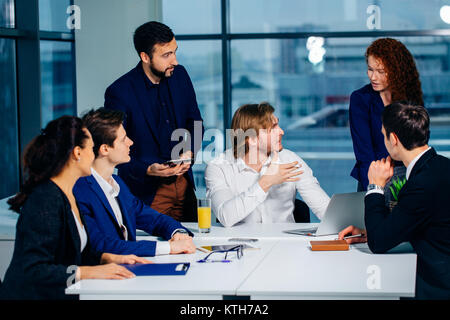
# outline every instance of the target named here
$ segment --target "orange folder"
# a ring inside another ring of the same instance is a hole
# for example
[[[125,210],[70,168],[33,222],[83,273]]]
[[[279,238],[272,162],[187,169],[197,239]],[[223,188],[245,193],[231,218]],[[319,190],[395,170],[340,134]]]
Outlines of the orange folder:
[[[349,250],[349,244],[344,240],[330,240],[326,241],[310,241],[311,249],[313,251],[344,251]]]

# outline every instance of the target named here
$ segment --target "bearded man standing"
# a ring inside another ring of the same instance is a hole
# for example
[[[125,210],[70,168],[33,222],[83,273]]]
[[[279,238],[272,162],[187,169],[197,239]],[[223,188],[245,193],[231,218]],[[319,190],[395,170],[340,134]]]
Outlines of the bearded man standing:
[[[134,34],[134,46],[141,60],[137,66],[110,85],[105,92],[105,108],[120,110],[126,115],[123,125],[128,135],[134,142],[134,146],[131,150],[131,162],[118,166],[118,174],[126,183],[133,194],[157,211],[168,215],[179,221],[196,221],[196,200],[194,191],[195,187],[191,166],[194,161],[189,161],[172,166],[165,164],[168,160],[179,159],[193,159],[201,144],[203,132],[202,120],[191,80],[185,68],[177,63],[176,52],[178,47],[172,30],[162,23],[151,21],[137,28]],[[176,129],[184,129],[185,134],[180,138],[172,139],[173,134]],[[185,147],[179,152],[176,147],[181,142]],[[194,131],[195,125],[202,129]]]

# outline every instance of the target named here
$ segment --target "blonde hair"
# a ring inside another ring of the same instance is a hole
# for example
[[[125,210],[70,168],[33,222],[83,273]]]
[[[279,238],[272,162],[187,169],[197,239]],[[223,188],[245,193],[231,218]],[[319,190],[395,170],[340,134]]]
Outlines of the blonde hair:
[[[241,158],[247,154],[249,150],[248,139],[251,137],[257,137],[260,129],[270,129],[273,123],[272,116],[275,110],[268,102],[262,102],[258,104],[245,104],[238,108],[233,117],[231,125],[232,130],[231,135],[231,139],[234,157],[237,158]]]

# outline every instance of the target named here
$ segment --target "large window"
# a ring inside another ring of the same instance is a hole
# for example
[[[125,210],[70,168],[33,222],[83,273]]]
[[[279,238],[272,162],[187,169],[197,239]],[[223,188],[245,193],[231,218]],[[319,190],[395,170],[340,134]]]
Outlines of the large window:
[[[195,90],[200,111],[203,117],[205,129],[214,128],[223,129],[223,99],[222,88],[221,83],[222,79],[221,56],[221,50],[220,41],[178,41],[178,53],[177,58],[186,68],[192,81]]]
[[[221,28],[220,17],[220,0],[197,0],[193,1],[179,0],[162,0],[162,17],[164,22],[171,27],[175,34],[211,34],[220,33]],[[185,17],[187,13],[191,16],[189,18]]]
[[[74,70],[73,39],[73,31],[67,21],[71,12],[70,7],[72,0],[0,0],[0,81],[1,85],[0,90],[0,131],[0,142],[3,148],[0,158],[0,168],[4,182],[0,188],[0,199],[10,196],[19,190],[19,182],[21,178],[20,159],[24,148],[39,132],[49,121],[64,114],[76,114]]]
[[[15,78],[15,40],[0,38],[0,83],[2,84],[0,87],[0,144],[2,147],[2,151],[0,154],[0,170],[3,182],[0,185],[0,199],[12,194],[18,190],[19,182],[18,140],[17,109]]]
[[[323,47],[326,53],[321,62],[314,64],[310,61],[307,46],[307,39],[294,39],[236,40],[231,43],[232,61],[232,103],[233,111],[242,104],[263,101],[269,101],[275,106],[280,120],[280,125],[285,131],[284,146],[299,154],[310,165],[322,186],[330,194],[355,191],[355,181],[348,176],[355,162],[348,122],[348,109],[350,93],[368,83],[364,53],[366,48],[374,38],[323,38]],[[450,101],[448,60],[450,56],[450,37],[396,37],[407,46],[415,57],[421,78],[425,101],[431,115],[433,128],[431,144],[441,151],[450,151],[450,141],[441,140],[446,131],[449,138]],[[442,137],[435,140],[435,136]]]
[[[16,54],[16,44],[14,39],[0,37],[0,84],[0,115],[0,143],[3,147],[3,151],[0,156],[0,172],[2,172],[3,182],[0,187],[0,199],[17,191],[19,184],[18,135],[16,81]],[[0,28],[15,28],[14,15],[14,0],[0,0]]]
[[[236,108],[245,103],[267,101],[274,105],[282,127],[285,131],[284,146],[299,154],[311,167],[327,194],[356,191],[356,181],[349,175],[355,160],[348,124],[348,105],[350,93],[367,83],[364,51],[373,40],[380,37],[394,37],[405,43],[415,57],[421,78],[426,105],[430,111],[432,128],[431,143],[442,155],[450,156],[450,18],[441,8],[449,5],[448,0],[319,0],[315,1],[273,0],[155,0],[155,8],[159,8],[161,20],[174,30],[179,45],[178,60],[189,71],[207,132],[203,146],[222,139],[216,146],[226,146],[224,130],[230,127],[231,118]],[[76,108],[75,81],[74,34],[70,18],[73,13],[72,0],[0,0],[0,62],[2,66],[2,80],[0,113],[7,115],[0,119],[5,128],[1,138],[8,151],[0,158],[0,168],[13,182],[5,189],[0,189],[0,199],[17,191],[21,150],[49,121],[64,114],[75,114]],[[202,162],[194,166],[197,191],[201,196],[205,192],[204,176],[205,163],[216,153],[202,154]]]
[[[74,67],[72,49],[73,44],[71,42],[51,41],[41,41],[40,48],[42,89],[41,108],[42,117],[41,122],[43,127],[50,121],[63,115],[76,115],[76,108],[74,98]]]
[[[313,1],[281,0],[276,1],[268,0],[230,0],[230,24],[231,32],[238,33],[295,32],[309,32],[366,31],[373,28],[381,30],[417,30],[444,29],[449,27],[439,16],[441,6],[450,4],[445,0],[354,0],[317,0]]]
[[[10,28],[14,28],[15,25],[14,20],[14,1],[12,0],[0,0],[0,27]]]
[[[204,123],[203,122],[206,132],[203,143],[204,149],[209,145],[215,143],[216,138],[221,139],[217,135],[218,132],[222,133],[224,129],[223,98],[222,82],[221,47],[220,41],[214,40],[206,40],[202,41],[178,41],[178,61],[185,66],[190,76],[196,93],[197,101]],[[197,159],[203,160],[198,162],[193,167],[195,182],[199,196],[204,196],[205,191],[204,172],[206,167],[205,163],[215,156],[214,149],[209,152],[206,151],[198,154]]]
[[[277,1],[263,0],[235,0],[209,1],[202,14],[198,15],[199,7],[205,6],[205,1],[189,1],[189,6],[173,1],[163,1],[163,21],[173,28],[178,39],[185,43],[189,42],[189,47],[180,46],[179,62],[185,65],[193,78],[199,104],[216,99],[208,108],[202,110],[202,117],[207,118],[208,128],[213,122],[209,119],[216,119],[220,130],[229,128],[232,114],[241,104],[267,101],[274,105],[285,133],[283,146],[294,151],[308,163],[324,189],[329,194],[356,191],[357,183],[349,174],[355,162],[348,121],[348,106],[350,93],[368,83],[364,55],[366,47],[378,37],[393,37],[403,42],[414,55],[420,73],[425,103],[431,117],[431,144],[441,155],[450,156],[450,27],[441,16],[441,9],[448,1],[435,0],[431,1],[388,1],[330,0],[308,1],[286,0]],[[221,66],[221,73],[194,75],[197,70],[205,72],[205,59]],[[204,194],[204,163],[195,173],[198,193]],[[202,50],[205,41],[215,41],[219,44],[212,51]],[[217,98],[222,94],[222,102]]]
[[[71,4],[72,0],[39,0],[39,24],[40,30],[45,31],[51,31],[66,32],[70,31],[67,27],[67,9]]]

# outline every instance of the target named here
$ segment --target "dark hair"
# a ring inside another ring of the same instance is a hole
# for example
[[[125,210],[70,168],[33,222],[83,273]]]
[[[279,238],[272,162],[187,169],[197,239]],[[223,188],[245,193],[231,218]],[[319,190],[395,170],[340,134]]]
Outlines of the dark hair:
[[[428,113],[425,107],[415,105],[405,102],[396,102],[385,107],[382,116],[383,127],[384,127],[386,133],[386,137],[389,137],[391,133],[395,133],[404,147],[409,150],[426,145],[428,143],[430,135],[429,124],[430,122]]]
[[[96,158],[98,156],[98,152],[101,145],[105,144],[112,147],[114,142],[117,137],[117,130],[123,122],[124,118],[124,113],[119,110],[113,110],[102,107],[96,110],[92,109],[85,114],[82,119],[85,126],[89,131],[91,133],[94,144],[93,150]]]
[[[259,129],[269,129],[272,125],[272,115],[274,112],[274,108],[268,102],[262,102],[259,104],[245,104],[238,108],[233,116],[231,125],[232,133],[232,138],[233,153],[235,158],[243,157],[249,151],[248,138],[259,134]]]
[[[25,148],[23,160],[24,172],[24,181],[18,194],[8,200],[11,209],[19,213],[28,196],[36,186],[59,174],[67,163],[73,149],[78,146],[84,148],[85,142],[89,137],[83,129],[84,127],[80,118],[72,116],[63,116],[48,123],[45,129],[41,130],[41,134],[34,138]]]
[[[141,52],[147,53],[151,60],[154,50],[154,44],[160,44],[169,43],[174,38],[174,34],[171,29],[167,26],[161,23],[154,21],[150,21],[140,26],[135,30],[133,39],[134,45],[139,56]]]
[[[420,79],[413,56],[403,43],[395,39],[389,38],[381,38],[374,41],[367,49],[365,55],[367,61],[369,56],[372,56],[377,59],[380,59],[385,68],[393,102],[404,101],[409,101],[416,105],[424,105]]]

